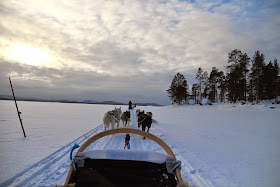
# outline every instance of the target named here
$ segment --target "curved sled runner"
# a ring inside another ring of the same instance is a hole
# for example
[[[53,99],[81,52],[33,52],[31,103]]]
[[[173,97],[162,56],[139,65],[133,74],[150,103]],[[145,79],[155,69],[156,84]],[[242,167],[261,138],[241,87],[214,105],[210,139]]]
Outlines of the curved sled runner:
[[[159,138],[149,133],[140,130],[128,128],[123,128],[119,129],[115,129],[101,132],[93,136],[83,143],[76,153],[75,157],[72,161],[68,174],[65,181],[65,186],[143,186],[175,186],[179,183],[183,182],[180,171],[180,161],[177,161],[175,155],[168,145]],[[130,133],[144,136],[154,141],[162,147],[167,154],[152,151],[142,150],[96,150],[83,152],[90,144],[102,137],[119,133]]]

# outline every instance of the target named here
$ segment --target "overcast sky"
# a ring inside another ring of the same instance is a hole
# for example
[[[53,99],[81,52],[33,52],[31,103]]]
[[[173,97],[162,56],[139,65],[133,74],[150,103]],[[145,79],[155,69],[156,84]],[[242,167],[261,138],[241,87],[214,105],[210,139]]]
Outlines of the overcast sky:
[[[38,98],[86,100],[106,101],[110,100],[128,103],[129,99],[133,102],[151,102],[161,104],[172,104],[166,92],[177,71],[184,75],[189,85],[196,83],[195,76],[199,67],[210,73],[213,66],[225,71],[229,52],[237,48],[252,58],[257,49],[264,54],[266,62],[272,61],[280,56],[280,0],[253,0],[249,1],[231,0],[190,0],[186,1],[164,0],[114,0],[110,1],[88,0],[69,0],[65,1],[51,0],[9,0],[0,2],[0,95],[11,95],[8,76],[12,78],[16,96],[26,96]]]

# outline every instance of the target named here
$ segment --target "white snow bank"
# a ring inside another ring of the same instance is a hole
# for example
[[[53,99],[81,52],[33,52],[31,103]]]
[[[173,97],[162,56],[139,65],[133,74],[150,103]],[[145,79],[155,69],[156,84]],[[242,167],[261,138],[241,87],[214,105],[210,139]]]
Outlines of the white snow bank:
[[[203,99],[202,101],[202,105],[212,105],[212,102],[208,99]]]

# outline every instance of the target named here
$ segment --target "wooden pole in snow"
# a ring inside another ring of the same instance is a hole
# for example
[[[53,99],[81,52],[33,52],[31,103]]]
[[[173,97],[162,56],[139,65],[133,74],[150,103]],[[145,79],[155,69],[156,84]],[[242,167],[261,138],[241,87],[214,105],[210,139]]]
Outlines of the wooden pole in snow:
[[[21,116],[20,117],[21,112],[19,112],[19,111],[16,100],[13,88],[12,83],[10,77],[9,78],[9,79],[12,91],[14,100],[16,107],[19,119],[22,129],[24,136],[25,138],[26,136],[25,131],[23,126]]]

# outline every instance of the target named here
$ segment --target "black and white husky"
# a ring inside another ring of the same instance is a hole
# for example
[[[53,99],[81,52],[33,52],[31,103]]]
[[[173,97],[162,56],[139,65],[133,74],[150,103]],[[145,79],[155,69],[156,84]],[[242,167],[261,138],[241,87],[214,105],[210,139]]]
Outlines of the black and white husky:
[[[124,127],[126,127],[128,123],[128,127],[129,126],[130,118],[130,111],[126,111],[122,113],[124,114],[121,115],[121,119]]]
[[[136,115],[136,120],[138,123],[138,129],[141,125],[141,121],[139,119],[140,116],[145,113],[144,110],[142,111],[139,109],[137,109],[136,112],[135,117]]]

